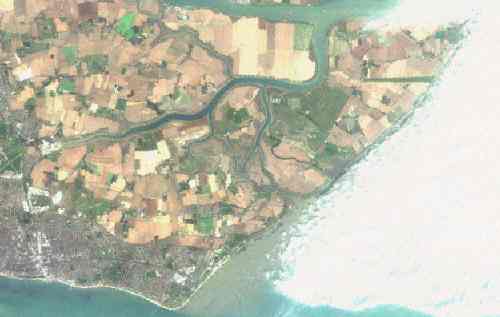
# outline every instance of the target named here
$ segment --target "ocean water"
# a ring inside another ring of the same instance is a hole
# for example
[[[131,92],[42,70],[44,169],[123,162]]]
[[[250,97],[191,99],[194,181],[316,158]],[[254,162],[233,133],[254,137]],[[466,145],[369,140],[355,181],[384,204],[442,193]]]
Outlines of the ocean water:
[[[35,281],[24,281],[0,278],[0,317],[112,317],[116,316],[131,317],[135,316],[160,317],[166,316],[171,317],[179,317],[183,315],[172,312],[168,312],[137,297],[128,295],[122,292],[113,291],[109,289],[76,289],[60,284]]]
[[[124,293],[106,289],[74,289],[60,284],[31,281],[23,281],[0,278],[0,317],[138,317],[200,317],[215,316],[226,317],[249,316],[256,317],[273,316],[316,317],[424,317],[426,316],[406,309],[393,306],[381,307],[360,312],[353,312],[345,311],[326,306],[319,306],[315,307],[298,303],[275,292],[270,287],[262,291],[261,295],[254,298],[259,302],[241,307],[234,306],[219,312],[210,309],[202,313],[173,312],[164,310],[139,298]]]
[[[284,218],[282,226],[251,245],[210,280],[186,309],[180,312],[169,312],[134,296],[108,289],[73,289],[63,285],[0,278],[0,317],[172,317],[176,316],[199,317],[419,317],[427,316],[448,317],[500,316],[500,205],[498,201],[500,190],[500,92],[497,81],[500,76],[498,23],[491,13],[498,12],[499,6],[493,1],[408,0],[389,17],[373,24],[442,23],[459,17],[472,17],[471,35],[450,66],[428,100],[397,133],[388,137],[337,183],[333,191],[304,213],[291,213]]]
[[[500,90],[496,81],[500,73],[500,64],[496,59],[500,47],[499,20],[489,14],[500,7],[494,1],[442,1],[425,1],[411,2],[402,12],[412,12],[407,19],[396,13],[392,18],[405,24],[413,17],[416,23],[423,19],[431,23],[441,21],[453,11],[471,15],[471,34],[440,82],[432,91],[431,99],[416,112],[409,122],[374,150],[338,183],[330,194],[322,198],[316,207],[315,216],[298,225],[285,250],[280,255],[288,272],[274,284],[277,290],[296,301],[310,305],[329,305],[355,311],[386,304],[396,304],[440,317],[500,316],[500,136]]]

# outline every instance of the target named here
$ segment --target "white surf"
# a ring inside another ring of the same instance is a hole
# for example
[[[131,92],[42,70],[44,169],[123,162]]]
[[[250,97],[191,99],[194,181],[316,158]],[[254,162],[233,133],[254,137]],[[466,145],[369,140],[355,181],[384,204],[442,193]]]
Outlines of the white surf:
[[[289,271],[274,285],[278,291],[302,303],[313,305],[327,305],[352,310],[359,310],[387,304],[404,306],[437,316],[469,317],[474,316],[500,315],[500,43],[500,19],[495,17],[500,7],[494,1],[412,0],[405,2],[380,24],[442,23],[470,16],[475,22],[470,25],[471,35],[446,71],[439,85],[432,90],[432,98],[418,110],[406,125],[380,145],[338,182],[333,191],[317,203],[307,216],[315,216],[296,227],[282,257]]]

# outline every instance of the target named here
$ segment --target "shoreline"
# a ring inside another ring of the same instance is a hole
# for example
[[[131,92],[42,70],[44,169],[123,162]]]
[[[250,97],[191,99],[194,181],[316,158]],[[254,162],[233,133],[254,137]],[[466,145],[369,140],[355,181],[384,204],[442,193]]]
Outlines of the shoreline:
[[[216,261],[219,250],[214,251],[212,260],[205,270],[201,274],[200,282],[184,300],[180,304],[173,306],[165,305],[154,299],[129,288],[124,288],[107,284],[101,283],[90,285],[79,285],[73,280],[67,280],[50,276],[17,276],[12,272],[0,272],[0,277],[14,280],[25,281],[33,281],[47,283],[56,283],[77,289],[110,289],[137,297],[162,309],[170,311],[178,311],[184,309],[198,293],[211,279],[219,270],[232,260],[232,256],[240,252],[249,243],[260,238],[267,233],[273,231],[280,222],[282,216],[274,221],[262,231],[250,236],[246,238],[232,250]],[[394,126],[386,131],[354,158],[336,175],[331,180],[326,186],[313,193],[302,202],[286,212],[291,212],[302,211],[313,204],[316,199],[331,191],[332,187],[337,181],[341,177],[369,153],[375,147],[382,143],[385,139],[399,130],[408,120],[413,114],[416,109],[424,104],[433,86],[440,82],[440,77],[442,73],[448,66],[453,57],[461,47],[460,45],[451,49],[447,57],[445,57],[446,61],[436,76],[435,80],[430,86],[428,91],[422,96],[416,100],[412,106],[412,110],[404,115]]]
[[[191,301],[194,296],[198,294],[199,290],[209,282],[212,277],[232,259],[233,254],[238,253],[245,248],[246,244],[260,238],[265,234],[273,231],[273,229],[281,223],[279,218],[262,231],[254,234],[245,239],[218,261],[212,261],[201,276],[206,275],[192,292],[182,303],[176,306],[167,306],[152,298],[131,289],[101,283],[87,286],[79,285],[74,280],[65,280],[60,278],[35,276],[29,277],[17,276],[11,272],[0,272],[0,277],[21,281],[33,281],[47,283],[58,283],[76,289],[109,289],[137,297],[162,309],[174,312],[184,309]],[[391,128],[386,131],[375,140],[371,145],[366,148],[342,169],[342,171],[337,175],[324,187],[309,196],[306,200],[290,209],[286,213],[305,209],[313,203],[314,199],[322,196],[330,191],[337,180],[349,170],[354,165],[371,152],[372,149],[380,144],[407,123],[409,119],[417,109],[423,105],[429,96],[433,87],[439,83],[443,72],[448,68],[449,64],[457,52],[462,47],[463,41],[460,44],[452,48],[445,58],[445,62],[442,67],[438,70],[435,82],[430,85],[427,92],[415,101],[412,106],[412,110],[406,114]],[[214,251],[214,260],[217,253],[224,249]]]
[[[191,301],[194,296],[198,294],[199,290],[222,268],[232,259],[232,255],[239,252],[244,249],[247,243],[256,239],[263,234],[273,229],[280,222],[276,221],[269,226],[264,231],[256,233],[254,236],[250,236],[241,242],[232,250],[218,261],[214,263],[214,261],[202,274],[202,276],[208,272],[205,278],[204,277],[195,289],[192,292],[182,303],[176,306],[168,306],[156,300],[138,292],[130,289],[101,283],[92,285],[78,285],[75,281],[52,277],[32,276],[17,276],[11,272],[0,272],[0,278],[3,278],[20,281],[25,281],[40,282],[50,284],[59,284],[76,289],[109,289],[120,292],[140,298],[147,302],[167,311],[175,312],[184,309]],[[223,249],[214,251],[214,255],[223,250]]]
[[[202,274],[203,275],[207,272],[209,272],[207,276],[203,279],[187,298],[180,304],[176,306],[168,306],[163,304],[156,300],[138,292],[130,289],[101,283],[87,286],[79,285],[74,280],[65,280],[60,278],[35,276],[31,277],[16,276],[14,273],[0,272],[0,278],[4,278],[21,281],[30,281],[46,283],[60,284],[77,289],[110,289],[116,291],[125,293],[142,299],[149,303],[153,304],[162,309],[169,311],[178,311],[183,309],[189,304],[191,300],[206,283],[229,261],[230,261],[232,253],[230,253],[222,258],[219,262],[211,264]],[[239,245],[234,251],[237,252],[241,249]]]
[[[153,304],[162,309],[173,312],[181,310],[187,306],[198,292],[222,267],[231,260],[233,253],[239,252],[245,245],[249,241],[253,240],[255,237],[249,237],[224,256],[219,261],[210,263],[210,264],[200,276],[207,274],[185,300],[180,304],[176,306],[167,306],[152,298],[131,289],[101,283],[87,286],[79,285],[73,280],[67,280],[50,276],[46,277],[38,276],[17,276],[13,273],[3,272],[0,271],[0,278],[10,279],[20,281],[31,281],[51,284],[60,284],[77,289],[110,289],[116,291],[125,293],[142,299],[149,303]],[[221,250],[217,250],[214,253],[215,256]],[[272,224],[269,228],[273,228]]]
[[[88,286],[84,286],[78,285],[73,281],[49,277],[20,277],[10,273],[0,272],[0,278],[5,278],[13,280],[22,281],[27,281],[40,282],[50,284],[60,284],[71,288],[78,289],[111,289],[116,291],[123,292],[128,294],[142,299],[163,309],[173,311],[178,309],[173,309],[163,305],[157,301],[151,298],[146,297],[146,296],[128,289],[103,284],[99,284]]]

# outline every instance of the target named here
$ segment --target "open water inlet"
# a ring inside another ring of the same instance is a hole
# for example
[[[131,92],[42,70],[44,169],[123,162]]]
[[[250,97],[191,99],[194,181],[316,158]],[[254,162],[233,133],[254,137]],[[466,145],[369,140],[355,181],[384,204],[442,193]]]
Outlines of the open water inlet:
[[[389,137],[372,151],[334,186],[333,190],[306,213],[303,221],[293,229],[280,257],[287,272],[274,283],[275,290],[294,300],[309,305],[325,305],[350,310],[361,310],[382,305],[399,305],[437,316],[449,317],[500,316],[500,93],[499,84],[500,20],[496,16],[500,3],[495,1],[407,0],[384,20],[374,21],[372,25],[423,24],[440,23],[470,18],[470,34],[437,85],[431,90],[431,97],[398,132]]]

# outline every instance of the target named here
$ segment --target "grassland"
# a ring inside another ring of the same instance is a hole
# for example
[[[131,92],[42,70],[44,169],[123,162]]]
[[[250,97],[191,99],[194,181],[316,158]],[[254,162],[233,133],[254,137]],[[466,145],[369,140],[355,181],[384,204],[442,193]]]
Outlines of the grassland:
[[[313,26],[308,24],[295,24],[294,39],[294,49],[296,50],[300,50],[305,51],[309,50],[310,45],[313,33]]]

